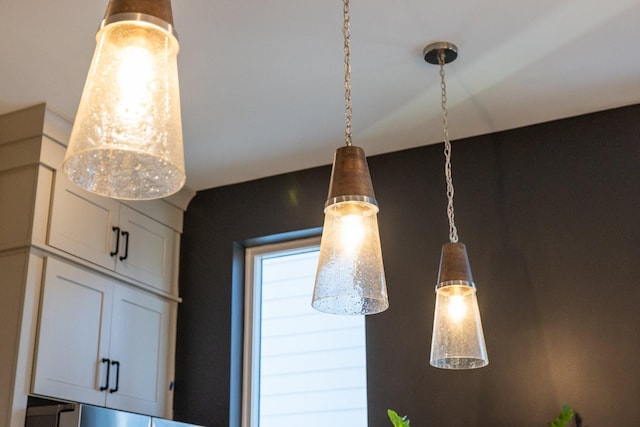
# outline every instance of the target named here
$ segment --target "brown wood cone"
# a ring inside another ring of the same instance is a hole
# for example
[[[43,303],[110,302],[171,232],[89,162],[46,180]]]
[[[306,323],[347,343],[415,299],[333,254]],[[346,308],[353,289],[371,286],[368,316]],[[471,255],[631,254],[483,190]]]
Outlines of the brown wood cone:
[[[107,8],[105,15],[105,19],[113,15],[123,13],[142,13],[156,17],[172,25],[173,25],[173,20],[171,4],[171,0],[111,0]]]
[[[465,245],[462,243],[448,243],[443,245],[441,255],[438,283],[446,282],[455,280],[466,281],[473,283],[473,279],[467,254]]]
[[[336,150],[331,176],[328,199],[343,196],[366,196],[375,199],[375,197],[367,163],[366,157],[362,148],[354,146],[344,146]]]

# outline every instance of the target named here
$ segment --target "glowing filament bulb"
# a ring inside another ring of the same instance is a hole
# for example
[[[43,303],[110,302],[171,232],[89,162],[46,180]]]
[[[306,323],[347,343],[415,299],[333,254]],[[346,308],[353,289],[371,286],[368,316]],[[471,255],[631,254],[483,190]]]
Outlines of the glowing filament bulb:
[[[464,317],[467,311],[467,307],[464,300],[464,296],[452,296],[449,302],[448,313],[451,319],[455,322],[460,322]]]
[[[351,255],[354,252],[360,247],[365,235],[365,231],[361,215],[351,214],[341,217],[341,233],[342,237],[341,241],[344,251]]]
[[[154,78],[154,74],[153,57],[147,49],[139,46],[127,46],[120,51],[119,58],[119,63],[116,80],[118,85],[119,93],[118,105],[116,109],[117,113],[130,119],[132,115],[139,116],[143,114],[148,110],[153,98],[150,86]]]

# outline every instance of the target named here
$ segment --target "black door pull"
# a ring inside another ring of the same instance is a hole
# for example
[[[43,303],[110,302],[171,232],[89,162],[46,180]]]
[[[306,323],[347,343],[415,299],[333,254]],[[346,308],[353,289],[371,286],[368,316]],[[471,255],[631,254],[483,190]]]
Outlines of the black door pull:
[[[105,385],[101,386],[100,386],[99,390],[101,391],[105,391],[109,388],[109,384],[110,370],[111,360],[107,358],[102,358],[101,362],[102,364],[107,363],[107,370],[105,382]]]
[[[122,231],[121,233],[123,237],[125,237],[125,254],[119,257],[120,261],[123,261],[128,258],[128,253],[129,239],[130,235],[128,231]]]
[[[117,255],[119,251],[120,229],[120,228],[116,226],[112,226],[112,231],[114,231],[116,235],[115,249],[114,250],[110,252],[110,256],[112,256],[112,257]]]
[[[120,366],[120,362],[118,361],[112,361],[111,364],[116,366],[116,383],[115,388],[110,389],[109,391],[110,393],[114,393],[118,391],[119,389],[119,380]]]

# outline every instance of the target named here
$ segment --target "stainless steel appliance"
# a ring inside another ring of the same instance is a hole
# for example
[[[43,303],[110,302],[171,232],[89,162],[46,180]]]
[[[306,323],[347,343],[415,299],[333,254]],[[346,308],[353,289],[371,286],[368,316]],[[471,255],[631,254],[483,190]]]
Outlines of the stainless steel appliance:
[[[198,427],[189,424],[111,409],[76,403],[59,403],[59,404],[40,406],[32,406],[27,408],[27,413],[25,427]]]

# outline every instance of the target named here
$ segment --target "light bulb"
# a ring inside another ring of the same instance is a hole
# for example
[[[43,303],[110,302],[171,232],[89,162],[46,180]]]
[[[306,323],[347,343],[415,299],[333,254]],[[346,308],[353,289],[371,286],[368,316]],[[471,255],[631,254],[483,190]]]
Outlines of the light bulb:
[[[455,323],[459,323],[463,320],[468,309],[463,296],[453,296],[449,298],[448,310],[447,311],[449,316]]]
[[[149,50],[141,46],[128,46],[121,49],[117,59],[116,86],[119,91],[115,112],[123,121],[139,121],[150,108],[150,103],[153,102],[153,92],[152,83],[154,79],[154,71],[153,56]]]
[[[354,214],[348,214],[340,217],[340,243],[345,253],[352,254],[356,253],[361,246],[365,236],[366,232],[365,226],[362,215]]]

